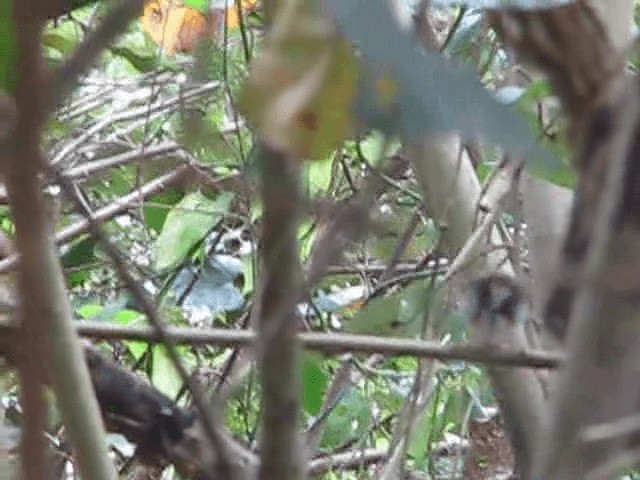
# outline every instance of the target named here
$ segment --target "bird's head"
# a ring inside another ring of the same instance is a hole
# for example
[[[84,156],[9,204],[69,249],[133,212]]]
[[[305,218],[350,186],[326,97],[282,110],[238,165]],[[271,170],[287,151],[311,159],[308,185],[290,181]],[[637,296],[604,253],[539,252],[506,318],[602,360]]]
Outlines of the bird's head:
[[[523,289],[514,279],[498,274],[492,274],[474,280],[470,285],[467,307],[467,314],[471,324],[471,342],[478,344],[489,344],[504,347],[512,347],[514,335],[520,335],[524,333],[524,325],[529,315],[529,309]]]

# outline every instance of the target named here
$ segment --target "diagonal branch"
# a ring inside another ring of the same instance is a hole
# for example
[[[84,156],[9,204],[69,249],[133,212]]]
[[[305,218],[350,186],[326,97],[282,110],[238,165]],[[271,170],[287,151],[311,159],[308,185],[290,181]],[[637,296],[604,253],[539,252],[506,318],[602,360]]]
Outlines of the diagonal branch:
[[[62,415],[74,448],[81,475],[88,480],[110,480],[115,478],[115,471],[108,457],[98,408],[78,341],[70,323],[72,312],[68,299],[57,251],[51,235],[39,178],[44,161],[40,148],[44,114],[43,68],[40,47],[41,24],[33,21],[34,7],[30,2],[15,2],[17,23],[19,56],[19,81],[15,99],[19,113],[15,134],[15,155],[9,155],[6,162],[7,184],[16,231],[16,243],[23,259],[20,278],[21,308],[21,324],[24,331],[22,383],[27,426],[22,459],[26,478],[33,479],[45,478],[43,424],[45,417],[42,386],[45,380],[44,370],[46,366]]]
[[[200,386],[187,371],[176,351],[174,339],[167,335],[162,321],[159,316],[157,307],[142,286],[133,276],[130,272],[125,259],[119,251],[108,239],[104,234],[100,224],[96,222],[91,211],[87,209],[84,202],[79,198],[71,183],[50,166],[49,171],[61,186],[64,192],[87,219],[91,234],[105,251],[113,263],[119,275],[125,283],[149,320],[154,330],[155,334],[159,336],[166,347],[169,359],[181,379],[191,392],[194,403],[201,420],[196,429],[195,435],[200,437],[202,430],[213,448],[201,451],[205,462],[210,460],[210,467],[207,471],[208,478],[227,478],[231,480],[249,478],[250,474],[246,471],[254,467],[252,464],[253,458],[231,439],[225,433],[221,427],[217,412],[205,401],[203,392]]]

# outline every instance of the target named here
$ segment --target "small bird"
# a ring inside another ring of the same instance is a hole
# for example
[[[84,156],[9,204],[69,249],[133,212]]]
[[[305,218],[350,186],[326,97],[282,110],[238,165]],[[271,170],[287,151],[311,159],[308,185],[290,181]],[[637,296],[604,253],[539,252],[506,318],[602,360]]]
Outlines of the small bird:
[[[494,365],[486,368],[511,441],[516,460],[515,470],[520,478],[528,479],[541,436],[544,431],[548,417],[544,408],[531,408],[532,404],[539,407],[545,403],[547,394],[543,381],[535,371],[525,368],[516,368]],[[518,351],[527,351],[529,342],[525,330],[530,311],[526,295],[522,287],[513,279],[501,274],[493,274],[476,279],[470,286],[467,310],[471,325],[471,343],[492,348],[498,347]]]
[[[523,289],[511,278],[501,274],[491,274],[474,280],[470,286],[467,307],[467,314],[471,324],[471,342],[480,345],[490,345],[511,348],[522,348],[526,343],[524,326],[529,316],[529,309]]]

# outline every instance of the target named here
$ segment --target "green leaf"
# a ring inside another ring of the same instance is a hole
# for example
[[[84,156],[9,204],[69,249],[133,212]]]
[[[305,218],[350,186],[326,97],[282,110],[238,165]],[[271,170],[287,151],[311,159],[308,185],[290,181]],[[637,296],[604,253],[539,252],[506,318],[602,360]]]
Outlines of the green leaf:
[[[345,332],[356,334],[366,334],[386,336],[391,335],[397,322],[401,299],[397,294],[386,298],[376,298],[368,302],[364,308],[356,313],[351,321],[346,324],[344,328]]]
[[[145,223],[147,228],[157,230],[155,231],[160,232],[172,207],[178,203],[184,196],[184,194],[181,190],[174,188],[167,188],[161,193],[150,197],[143,208],[143,214]]]
[[[139,53],[128,47],[122,47],[114,46],[109,49],[113,54],[126,60],[137,70],[143,73],[152,71],[158,64],[158,57],[155,55],[144,55]]]
[[[205,236],[218,221],[221,215],[227,211],[233,197],[232,193],[220,194],[214,201],[199,192],[194,192],[184,197],[172,210],[167,216],[165,223],[156,243],[155,260],[155,267],[158,271],[175,267],[184,261],[191,250],[197,243],[203,240]]]
[[[177,134],[177,139],[191,151],[197,154],[198,159],[206,163],[217,165],[223,165],[230,162],[234,163],[238,161],[234,157],[235,151],[230,141],[217,125],[222,122],[216,122],[215,114],[208,118],[197,112],[188,111],[175,120],[174,124]]]
[[[298,227],[298,232],[299,256],[304,262],[309,256],[313,247],[317,233],[314,222],[310,219],[300,223]]]
[[[412,431],[412,435],[408,446],[407,453],[414,459],[423,459],[429,450],[428,442],[430,438],[430,433],[433,427],[431,421],[433,413],[431,408],[423,410],[417,418],[414,418],[412,422],[414,426]]]
[[[349,441],[359,438],[367,432],[372,422],[371,408],[366,400],[358,390],[351,388],[329,415],[321,444],[325,448],[334,448],[342,445]]]
[[[245,295],[250,294],[254,291],[255,285],[254,279],[257,274],[255,271],[255,264],[256,260],[253,254],[243,255],[241,259],[243,266],[243,277],[242,294]]]
[[[68,247],[62,256],[62,263],[64,268],[74,268],[73,272],[67,275],[67,280],[71,286],[82,284],[89,276],[91,267],[86,267],[95,260],[95,241],[90,237],[86,237],[75,241],[70,247]]]
[[[164,345],[156,345],[152,347],[151,382],[156,388],[171,398],[175,397],[182,387],[182,382],[179,375],[173,366],[168,356],[168,354]]]
[[[303,159],[317,160],[326,158],[344,139],[352,127],[352,116],[349,108],[355,95],[356,77],[356,64],[349,46],[341,39],[336,36],[324,17],[318,14],[316,0],[296,0],[287,3],[269,33],[263,52],[252,63],[250,74],[244,86],[240,101],[241,107],[247,119],[265,139],[275,146]]]
[[[311,415],[315,415],[319,413],[322,406],[324,393],[326,389],[329,379],[328,375],[322,367],[323,356],[311,353],[305,353],[302,359],[303,385],[302,399],[304,410]]]
[[[196,9],[204,13],[207,13],[209,9],[209,4],[210,0],[184,0],[184,5],[188,7]]]
[[[306,184],[307,193],[310,198],[315,198],[319,196],[327,194],[328,190],[331,185],[334,161],[332,157],[318,161],[309,163],[305,167],[302,174]]]
[[[360,334],[370,334],[384,336],[400,336],[407,337],[416,335],[419,331],[427,305],[429,295],[425,281],[415,283],[399,293],[383,298],[375,298],[366,304],[366,306],[355,314],[352,320],[346,323],[344,330],[349,333]]]
[[[62,256],[62,263],[65,268],[72,267],[76,267],[88,262],[95,258],[94,252],[95,242],[91,237],[85,237],[73,243],[65,252]]]
[[[13,16],[12,0],[4,0],[0,2],[0,89],[10,93],[14,93],[17,87],[18,79],[17,65],[18,61],[18,49],[16,35],[16,25]]]
[[[79,316],[84,319],[88,319],[95,316],[103,310],[103,306],[98,304],[86,304],[77,309],[76,311]]]
[[[73,10],[97,3],[98,0],[71,0],[70,5],[71,6],[70,10]]]
[[[59,52],[64,56],[68,55],[76,49],[77,42],[70,39],[60,34],[49,32],[45,32],[42,37],[42,42],[44,46],[51,48]]]
[[[144,318],[144,315],[140,312],[134,310],[124,309],[118,312],[115,317],[115,322],[126,326],[132,323],[136,323]],[[149,347],[147,343],[142,341],[128,340],[124,342],[124,343],[135,359],[139,360],[144,354]]]
[[[123,309],[115,305],[105,307],[99,304],[86,304],[76,309],[77,315],[84,319],[89,319],[95,321],[103,321],[114,322],[125,326],[142,320],[145,316],[140,312],[135,310]],[[129,340],[124,343],[136,360],[139,360],[148,348],[148,343],[141,341]]]
[[[362,154],[372,165],[377,165],[380,160],[391,156],[399,151],[401,146],[400,142],[396,140],[390,141],[382,132],[374,130],[360,141],[359,145]]]
[[[550,84],[546,78],[541,80],[535,80],[529,85],[527,87],[520,101],[531,102],[537,102],[549,97],[554,94]]]

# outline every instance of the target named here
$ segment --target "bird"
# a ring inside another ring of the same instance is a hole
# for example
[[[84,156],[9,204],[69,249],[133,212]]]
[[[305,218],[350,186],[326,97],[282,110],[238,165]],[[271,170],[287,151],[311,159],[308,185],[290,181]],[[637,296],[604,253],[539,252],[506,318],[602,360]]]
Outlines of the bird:
[[[525,326],[530,317],[529,301],[525,291],[516,280],[501,274],[491,274],[480,277],[471,282],[468,294],[467,313],[471,328],[470,343],[490,349],[498,348],[516,351],[526,351],[529,344]],[[547,391],[544,380],[534,371],[526,368],[515,368],[490,364],[487,369],[498,405],[505,421],[506,430],[510,436],[516,460],[516,472],[523,478],[528,479],[534,456],[548,420],[545,408],[538,408],[546,403]]]
[[[514,348],[519,349],[526,345],[525,325],[530,315],[530,310],[524,290],[514,279],[505,275],[495,273],[477,278],[471,282],[467,302],[467,317],[470,321],[471,329],[470,339],[472,344],[479,345],[488,345],[507,348]]]

